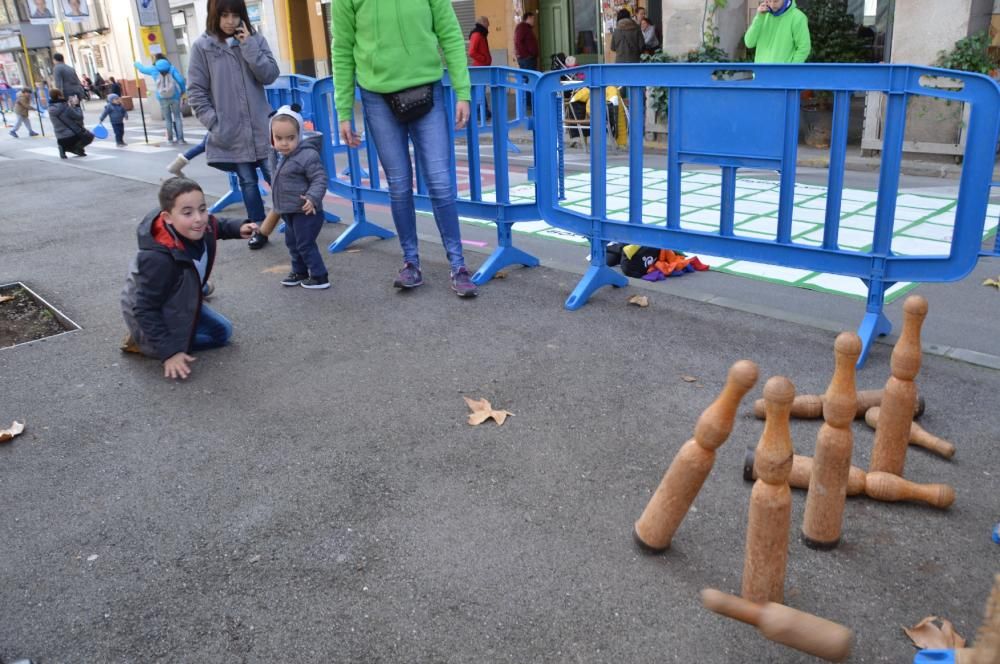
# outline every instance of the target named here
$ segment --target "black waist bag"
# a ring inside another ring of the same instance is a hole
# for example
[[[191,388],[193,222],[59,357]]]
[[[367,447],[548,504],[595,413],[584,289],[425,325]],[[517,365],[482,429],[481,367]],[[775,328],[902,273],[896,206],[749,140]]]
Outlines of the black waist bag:
[[[385,93],[383,96],[398,121],[405,123],[416,121],[426,115],[433,108],[433,84],[425,84],[392,93]]]

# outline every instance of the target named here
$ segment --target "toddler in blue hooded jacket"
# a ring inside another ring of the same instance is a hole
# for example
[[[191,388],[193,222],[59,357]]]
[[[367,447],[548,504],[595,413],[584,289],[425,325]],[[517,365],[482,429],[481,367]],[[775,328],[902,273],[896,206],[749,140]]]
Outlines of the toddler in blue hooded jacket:
[[[98,121],[103,123],[106,117],[110,120],[115,137],[117,147],[123,147],[127,145],[124,140],[125,121],[128,117],[127,111],[122,104],[120,96],[116,94],[112,93],[107,96],[107,103]]]
[[[320,153],[320,135],[305,137],[303,133],[303,119],[295,106],[281,106],[270,120],[272,150],[271,161],[273,208],[285,223],[285,242],[291,256],[292,270],[282,281],[283,286],[301,286],[308,289],[329,289],[328,273],[316,241],[324,223],[322,202],[327,190],[327,176]]]

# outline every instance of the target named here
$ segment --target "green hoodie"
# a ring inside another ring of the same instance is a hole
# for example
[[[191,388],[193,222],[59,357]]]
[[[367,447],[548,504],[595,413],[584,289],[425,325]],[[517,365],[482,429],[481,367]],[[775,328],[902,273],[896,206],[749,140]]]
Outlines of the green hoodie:
[[[746,33],[743,41],[747,47],[756,49],[754,62],[759,63],[804,63],[812,50],[807,17],[793,2],[791,7],[778,17],[768,12],[758,13]]]
[[[459,100],[470,101],[470,84],[464,39],[451,0],[334,0],[332,18],[334,82],[336,87],[335,104],[341,121],[352,118],[355,80],[363,89],[379,93],[389,93],[440,80],[443,74],[439,45],[444,54],[452,84]]]

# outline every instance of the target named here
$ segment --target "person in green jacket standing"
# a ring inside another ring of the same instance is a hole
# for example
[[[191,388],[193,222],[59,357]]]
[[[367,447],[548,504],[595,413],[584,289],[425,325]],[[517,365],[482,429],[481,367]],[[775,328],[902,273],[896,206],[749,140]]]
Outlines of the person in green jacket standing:
[[[795,0],[762,0],[758,7],[756,17],[745,34],[744,41],[747,48],[756,48],[754,63],[804,63],[812,50],[807,17],[796,5]]]
[[[355,83],[359,85],[369,138],[373,140],[388,181],[391,212],[402,250],[404,263],[393,285],[400,289],[414,289],[422,284],[412,183],[413,171],[408,145],[411,140],[432,204],[434,215],[450,265],[451,288],[461,297],[474,297],[478,292],[464,261],[456,204],[457,192],[451,175],[454,171],[453,144],[448,132],[448,117],[442,83],[443,71],[438,48],[443,52],[455,96],[455,130],[464,128],[470,117],[470,83],[464,40],[451,0],[334,0],[332,19],[335,104],[340,123],[339,131],[342,141],[353,148],[360,144],[360,136],[352,129]]]

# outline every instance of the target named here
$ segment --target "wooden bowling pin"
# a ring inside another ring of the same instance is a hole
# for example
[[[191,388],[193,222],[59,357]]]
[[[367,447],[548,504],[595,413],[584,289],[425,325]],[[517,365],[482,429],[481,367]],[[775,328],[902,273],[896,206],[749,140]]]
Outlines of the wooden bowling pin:
[[[953,487],[943,484],[920,484],[886,473],[867,473],[855,466],[850,466],[846,495],[851,496],[864,494],[873,499],[890,502],[901,501],[910,501],[923,502],[929,505],[943,509],[950,507],[956,498]],[[793,488],[808,489],[813,469],[813,458],[795,454],[788,483]],[[749,474],[744,466],[744,480],[756,480],[756,475],[752,470]],[[749,447],[746,464],[753,464],[753,449]],[[874,474],[876,479],[868,481]]]
[[[829,661],[840,662],[847,658],[850,653],[854,633],[844,626],[826,619],[773,602],[758,604],[714,589],[706,588],[701,591],[702,605],[714,612],[754,626],[767,638],[775,642]]]
[[[891,473],[877,471],[867,473],[865,480],[865,494],[869,497],[879,500],[890,502],[901,501],[913,501],[922,502],[938,508],[945,509],[951,506],[955,499],[955,491],[951,486],[943,484],[919,484],[911,482]]]
[[[791,496],[788,480],[792,465],[793,450],[789,427],[789,413],[794,394],[794,386],[786,377],[774,376],[767,381],[764,390],[767,413],[764,430],[756,447],[754,469],[758,476],[751,493],[741,594],[745,599],[758,603],[782,601],[787,560],[791,505]]]
[[[916,387],[914,380],[920,368],[921,359],[920,329],[927,312],[927,301],[920,295],[911,295],[903,302],[904,322],[902,332],[891,355],[891,374],[886,384],[879,417],[879,425],[876,429],[869,470],[887,472],[902,476],[916,399]]]
[[[859,336],[852,332],[844,332],[837,336],[834,346],[835,366],[831,382],[823,398],[824,423],[817,434],[816,448],[806,501],[802,530],[803,540],[809,547],[827,549],[835,547],[841,538],[843,511],[846,499],[853,447],[852,423],[856,409],[855,364],[861,352],[862,344]]]
[[[802,419],[818,419],[823,417],[822,403],[823,395],[804,394],[796,396],[793,402],[791,413],[791,418]],[[857,392],[857,404],[854,419],[859,419],[864,417],[867,410],[871,408],[880,406],[884,390],[865,390]],[[765,415],[764,399],[757,399],[754,403],[754,415],[759,419],[764,419]],[[914,418],[918,418],[923,414],[925,407],[924,397],[918,394],[916,405],[914,409]]]
[[[955,454],[955,445],[930,433],[914,421],[910,427],[909,444],[921,447],[950,460]],[[881,410],[879,407],[873,407],[866,412],[865,421],[871,428],[876,429]]]
[[[633,533],[636,540],[641,546],[653,551],[663,551],[669,547],[673,536],[689,509],[714,464],[716,449],[724,443],[731,432],[740,401],[756,382],[758,374],[757,365],[749,360],[740,360],[730,367],[725,385],[719,396],[700,416],[696,424],[693,437],[684,443],[676,455],[639,519],[635,523]]]

